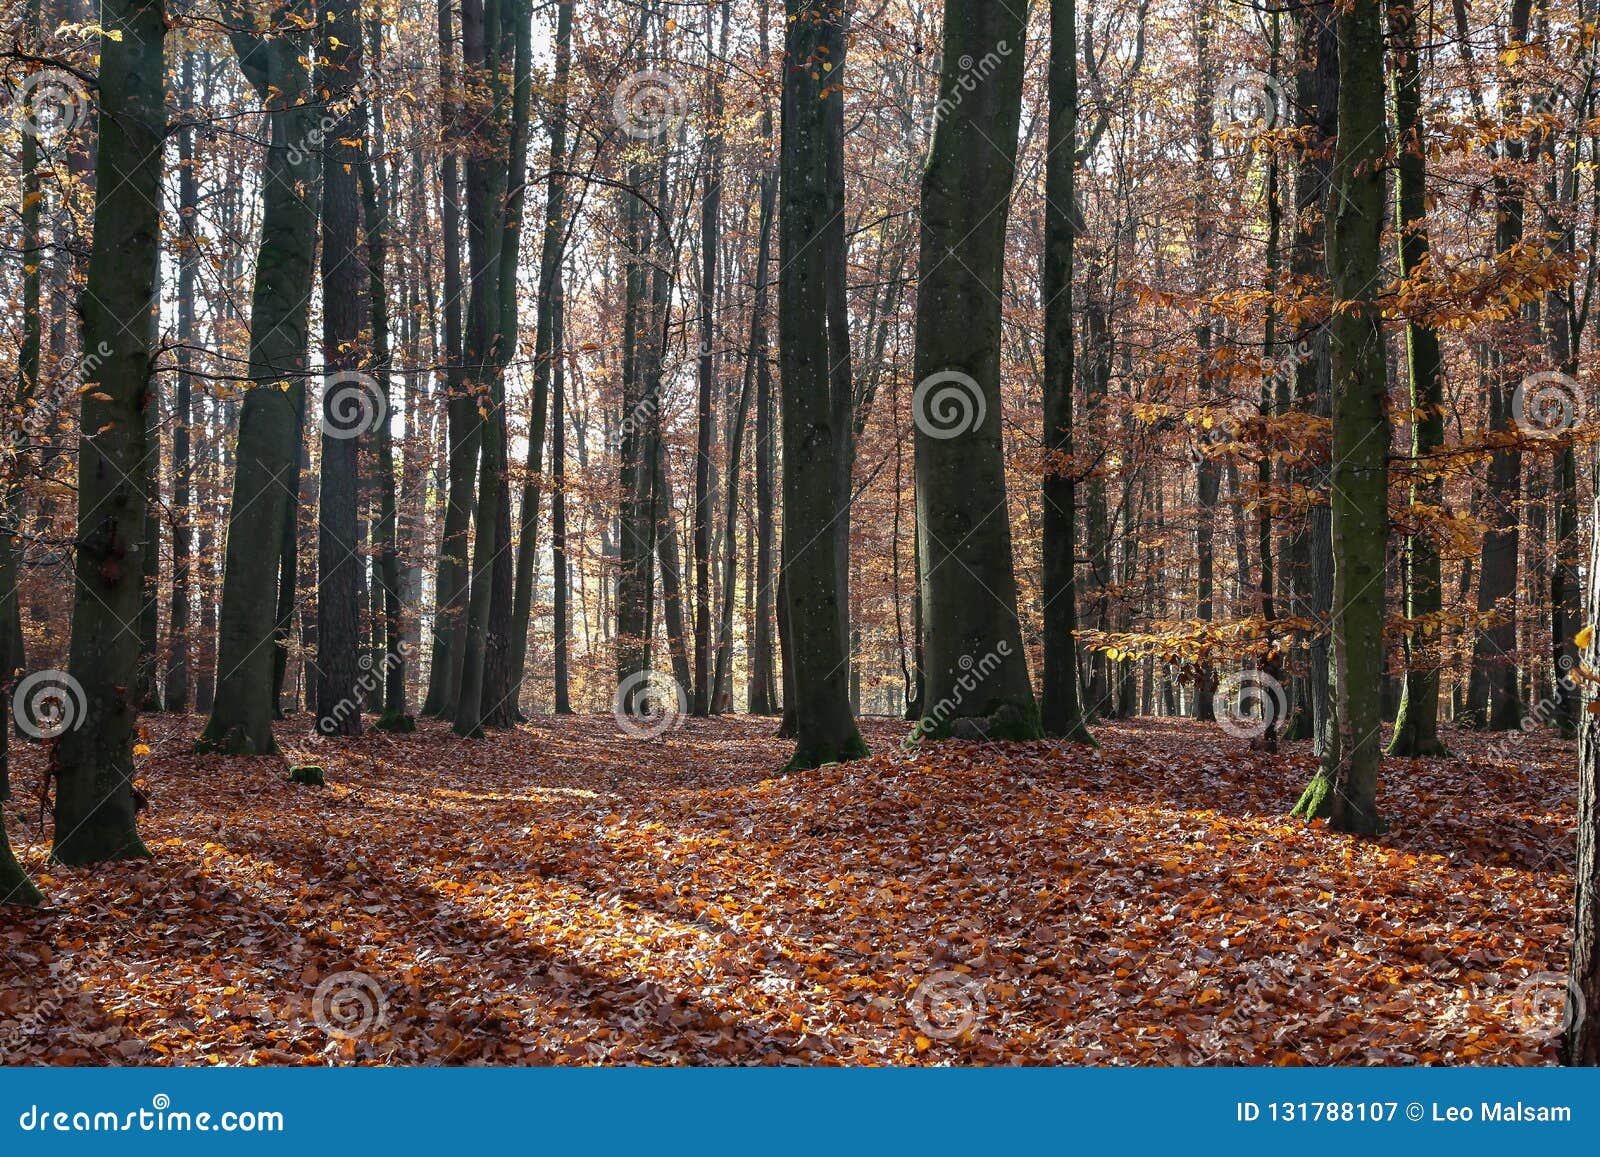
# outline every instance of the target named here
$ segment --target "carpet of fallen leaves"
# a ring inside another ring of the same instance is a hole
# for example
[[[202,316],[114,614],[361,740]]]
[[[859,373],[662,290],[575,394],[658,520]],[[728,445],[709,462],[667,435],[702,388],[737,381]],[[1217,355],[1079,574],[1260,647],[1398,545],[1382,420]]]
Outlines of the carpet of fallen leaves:
[[[899,747],[905,724],[867,723],[873,759],[801,775],[775,775],[788,750],[767,720],[694,721],[654,741],[622,736],[609,717],[543,718],[483,742],[462,742],[440,729],[294,749],[303,724],[281,727],[290,754],[327,766],[326,790],[289,785],[282,761],[190,755],[198,720],[153,718],[141,771],[154,800],[142,823],[154,860],[85,870],[50,865],[29,790],[41,769],[37,748],[21,753],[8,827],[52,909],[0,915],[0,1058],[13,1064],[682,1063],[1097,1064],[1551,1063],[1560,1018],[1572,879],[1572,746],[1537,737],[1507,744],[1450,732],[1457,759],[1386,760],[1381,802],[1393,830],[1371,842],[1304,827],[1284,817],[1313,766],[1303,746],[1261,756],[1209,724],[1155,719],[1098,728],[1099,751],[1048,743]]]

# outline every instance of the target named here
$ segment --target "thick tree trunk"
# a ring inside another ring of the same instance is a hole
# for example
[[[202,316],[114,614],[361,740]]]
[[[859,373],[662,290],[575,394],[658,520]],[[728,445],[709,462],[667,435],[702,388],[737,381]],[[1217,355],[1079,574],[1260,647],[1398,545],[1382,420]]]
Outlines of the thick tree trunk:
[[[101,20],[121,35],[102,37],[99,80],[101,106],[118,112],[101,118],[96,168],[97,195],[88,279],[81,305],[84,350],[107,351],[96,366],[96,390],[83,395],[79,457],[76,575],[68,671],[83,704],[58,741],[54,857],[70,865],[149,856],[135,823],[133,743],[138,707],[134,694],[140,645],[135,623],[140,611],[151,467],[145,436],[145,415],[154,375],[154,330],[149,321],[158,283],[162,162],[166,125],[163,45],[166,29],[164,0],[104,0]]]
[[[474,149],[467,161],[468,240],[471,275],[465,355],[471,392],[484,415],[478,466],[478,491],[474,522],[475,536],[460,683],[454,721],[454,733],[464,737],[480,737],[487,722],[506,708],[496,668],[510,657],[499,652],[509,638],[495,633],[496,570],[509,577],[510,557],[501,565],[500,554],[508,545],[509,520],[504,396],[500,357],[504,303],[502,285],[510,147],[505,73],[503,4],[515,0],[466,0],[462,6],[463,45],[468,74],[489,94],[490,106],[478,124]],[[515,584],[506,582],[508,595]]]
[[[278,593],[284,527],[296,505],[303,412],[311,285],[314,279],[320,180],[320,152],[307,143],[315,139],[319,116],[303,60],[309,48],[300,34],[234,32],[231,37],[243,70],[268,111],[271,140],[263,169],[261,229],[250,318],[250,385],[239,416],[210,718],[200,746],[242,755],[276,752],[271,726],[276,710],[273,694]],[[229,9],[234,27],[250,28],[248,13]]]
[[[1005,480],[1000,381],[1004,247],[1022,96],[1026,25],[1021,8],[979,0],[947,0],[938,121],[923,178],[920,271],[916,321],[915,379],[917,515],[926,631],[924,668],[928,686],[919,733],[940,739],[958,730],[993,739],[1037,739],[1042,730],[1022,647]],[[974,87],[963,59],[983,78]]]
[[[867,752],[849,708],[841,543],[834,526],[849,495],[841,490],[839,457],[848,452],[848,432],[840,427],[829,330],[830,265],[826,246],[817,243],[832,213],[842,203],[843,189],[829,187],[843,177],[828,152],[843,145],[827,124],[844,93],[835,77],[844,64],[847,6],[822,7],[805,0],[788,0],[782,114],[779,311],[783,446],[783,580],[789,657],[797,743],[788,768],[805,769],[864,756]]]

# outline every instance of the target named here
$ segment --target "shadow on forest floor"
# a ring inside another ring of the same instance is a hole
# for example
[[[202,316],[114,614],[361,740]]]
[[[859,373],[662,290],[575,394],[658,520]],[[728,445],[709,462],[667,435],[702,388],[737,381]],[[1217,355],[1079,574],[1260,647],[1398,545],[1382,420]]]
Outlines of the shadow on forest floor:
[[[1572,746],[1538,736],[1511,745],[1460,732],[1447,735],[1456,759],[1385,761],[1380,805],[1393,826],[1381,840],[1354,841],[1284,815],[1315,766],[1306,744],[1265,756],[1211,725],[1176,719],[1104,722],[1099,746],[946,743],[902,751],[905,723],[866,720],[872,759],[794,776],[775,774],[789,752],[770,719],[692,720],[654,740],[623,736],[609,716],[542,717],[482,742],[462,742],[434,723],[415,734],[310,744],[303,716],[279,725],[290,759],[326,765],[326,791],[288,785],[282,760],[190,755],[199,719],[147,718],[153,752],[140,763],[155,800],[143,824],[153,862],[80,871],[48,865],[27,795],[41,768],[36,747],[19,752],[10,831],[54,908],[0,921],[0,1059],[16,1063],[588,1063],[1194,1063],[1547,1062],[1554,1057],[1548,975],[1564,969],[1572,860]]]

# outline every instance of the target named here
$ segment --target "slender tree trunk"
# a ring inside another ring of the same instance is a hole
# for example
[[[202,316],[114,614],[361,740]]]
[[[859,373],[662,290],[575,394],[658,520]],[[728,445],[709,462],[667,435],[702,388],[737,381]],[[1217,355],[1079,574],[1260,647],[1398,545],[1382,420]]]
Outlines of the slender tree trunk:
[[[743,383],[729,441],[723,549],[722,599],[714,687],[716,696],[732,693],[733,614],[737,573],[738,500],[744,438],[752,392],[759,371],[754,354],[746,360]],[[769,265],[770,236],[775,205],[776,182],[764,175],[762,185],[754,307],[751,326],[751,349],[765,344],[765,311]]]
[[[1442,607],[1440,558],[1424,523],[1406,537],[1403,576],[1406,615],[1409,621],[1404,639],[1406,664],[1400,705],[1388,754],[1414,757],[1445,754],[1437,732],[1441,668],[1439,616]],[[1421,80],[1417,33],[1417,12],[1412,0],[1389,0],[1388,18],[1394,50],[1392,83],[1398,144],[1395,220],[1400,274],[1412,278],[1426,264],[1429,248],[1426,201],[1426,148],[1421,109]],[[1443,500],[1443,478],[1430,460],[1442,444],[1444,429],[1444,387],[1438,334],[1426,321],[1410,318],[1406,321],[1406,356],[1412,411],[1412,463],[1411,506],[1438,510]]]
[[[172,582],[169,609],[169,656],[165,682],[166,708],[175,713],[186,713],[190,705],[190,619],[192,596],[191,566],[193,513],[191,427],[194,420],[193,389],[193,348],[198,339],[195,318],[198,260],[196,225],[199,200],[192,120],[195,107],[195,52],[184,51],[181,69],[181,95],[184,125],[178,133],[179,195],[178,278],[176,376],[172,425]]]
[[[357,176],[366,128],[365,110],[356,102],[362,74],[361,30],[354,0],[330,0],[320,21],[327,72],[321,83],[333,127],[323,142],[323,231],[321,265],[323,309],[322,350],[325,369],[321,408],[321,479],[318,519],[317,729],[326,736],[361,734],[361,591],[364,568],[358,524],[360,517],[360,440],[373,432],[378,405],[374,380],[362,367],[366,364],[361,311],[364,265],[359,248],[361,213]]]
[[[558,3],[556,43],[555,87],[549,119],[551,142],[549,186],[542,243],[534,357],[534,383],[529,425],[527,465],[523,487],[515,578],[513,621],[513,685],[520,688],[524,674],[535,583],[544,439],[554,360],[559,355],[554,338],[554,320],[568,227],[565,199],[566,125],[572,32],[572,0]]]
[[[1044,445],[1053,457],[1042,480],[1042,594],[1044,623],[1040,717],[1044,733],[1092,743],[1083,706],[1075,635],[1078,625],[1076,573],[1076,468],[1072,461],[1074,369],[1073,301],[1074,247],[1078,228],[1076,183],[1078,106],[1076,0],[1052,0],[1050,11],[1051,34],[1043,289],[1045,300],[1044,369]]]
[[[101,105],[118,113],[101,117],[96,167],[97,195],[88,279],[81,305],[84,350],[109,350],[96,364],[96,390],[83,396],[79,455],[76,577],[68,671],[84,706],[58,740],[54,858],[71,865],[149,856],[135,824],[133,743],[138,709],[134,694],[140,645],[134,625],[140,610],[151,467],[145,436],[145,413],[154,377],[154,331],[150,318],[158,284],[163,143],[166,128],[163,53],[166,19],[163,0],[104,0],[101,21],[121,35],[102,37],[99,80]]]
[[[723,100],[718,63],[712,60],[708,69],[708,96],[709,126],[706,144],[705,183],[701,206],[701,272],[699,292],[701,323],[698,368],[698,415],[693,532],[695,583],[695,649],[692,713],[702,717],[712,714],[717,686],[712,672],[713,656],[711,576],[714,509],[712,447],[716,423],[715,403],[717,372],[715,312],[720,235],[722,150],[721,143]],[[705,9],[705,36],[708,54],[712,41],[712,6]],[[724,0],[724,25],[726,29],[726,4]]]
[[[474,511],[473,479],[481,440],[481,423],[476,402],[467,388],[463,365],[460,180],[455,82],[451,0],[439,0],[437,15],[445,146],[440,166],[440,206],[443,256],[443,314],[447,442],[447,499],[435,585],[435,605],[429,687],[422,713],[435,717],[453,718],[460,685],[468,591],[468,535]]]
[[[1295,810],[1307,818],[1326,815],[1335,830],[1371,835],[1385,829],[1376,804],[1381,742],[1387,518],[1387,372],[1378,300],[1383,276],[1381,245],[1385,198],[1384,51],[1379,0],[1358,0],[1337,15],[1340,49],[1340,96],[1327,262],[1335,295],[1330,330],[1334,395],[1331,497],[1335,574],[1333,615],[1334,687],[1338,727],[1338,758],[1326,761]]]
[[[767,302],[770,289],[767,278],[758,277],[754,312],[761,326],[752,325],[750,358],[756,365],[756,420],[754,458],[756,525],[754,624],[750,657],[751,679],[748,709],[753,715],[771,715],[781,711],[774,660],[775,527],[776,489],[774,475],[774,426],[771,366],[768,345]],[[775,218],[780,173],[775,163],[764,177],[763,204],[772,206],[766,215],[769,222]],[[763,0],[760,11],[760,58],[765,62],[770,56],[767,3]],[[770,157],[772,148],[773,121],[770,108],[762,109],[761,133]],[[765,240],[758,262],[766,259],[771,239]]]
[[[1522,459],[1512,401],[1521,375],[1499,349],[1490,350],[1489,426],[1492,432],[1505,436],[1505,444],[1497,445],[1489,461],[1483,515],[1490,525],[1483,538],[1477,605],[1480,615],[1495,616],[1476,633],[1467,709],[1474,724],[1495,731],[1517,729],[1523,717],[1517,665],[1517,606],[1522,488]],[[1496,249],[1501,256],[1508,253],[1524,239],[1523,141],[1509,135],[1503,142],[1494,180],[1495,190]],[[1517,45],[1526,43],[1533,0],[1512,0],[1510,18],[1510,39]],[[1521,116],[1521,105],[1514,83],[1501,98],[1508,116]]]
[[[552,290],[552,339],[554,352],[551,423],[552,507],[551,513],[554,596],[553,648],[554,654],[554,710],[556,714],[570,714],[570,651],[571,619],[569,591],[568,534],[565,486],[565,361],[564,350],[565,302],[563,273],[558,267]]]
[[[387,257],[391,202],[384,161],[385,140],[382,104],[374,96],[369,103],[371,140],[359,163],[368,258],[368,295],[372,344],[370,368],[378,386],[380,419],[373,430],[377,449],[378,520],[375,531],[377,594],[381,601],[373,619],[380,625],[382,694],[379,730],[407,733],[416,729],[406,699],[407,655],[403,638],[398,501],[392,428],[393,408],[390,324],[388,308]],[[369,36],[375,69],[381,68],[382,14],[372,15]]]

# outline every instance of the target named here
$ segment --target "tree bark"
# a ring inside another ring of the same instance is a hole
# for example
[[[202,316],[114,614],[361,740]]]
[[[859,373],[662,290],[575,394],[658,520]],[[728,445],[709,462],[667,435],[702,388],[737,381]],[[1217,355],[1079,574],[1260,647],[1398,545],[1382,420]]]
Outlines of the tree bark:
[[[1446,754],[1438,735],[1441,664],[1438,615],[1442,607],[1440,556],[1424,524],[1407,536],[1402,577],[1408,623],[1404,640],[1406,664],[1399,708],[1388,754],[1414,757]],[[1413,277],[1426,266],[1429,249],[1426,201],[1426,148],[1421,108],[1421,79],[1417,37],[1417,13],[1412,0],[1389,0],[1388,18],[1394,50],[1392,83],[1398,144],[1395,220],[1401,277]],[[1412,414],[1412,478],[1410,506],[1439,509],[1443,500],[1443,481],[1430,459],[1444,442],[1444,387],[1438,334],[1425,320],[1406,319],[1406,356]]]
[[[1333,634],[1334,690],[1338,728],[1338,756],[1326,761],[1295,810],[1307,818],[1326,816],[1334,830],[1367,835],[1385,830],[1375,802],[1381,751],[1385,571],[1387,551],[1387,372],[1378,300],[1383,272],[1381,257],[1385,170],[1383,31],[1378,0],[1357,0],[1339,14],[1340,90],[1327,260],[1335,298],[1330,338],[1334,393],[1331,495],[1334,572]]]
[[[947,0],[938,121],[922,183],[921,274],[916,314],[915,379],[917,516],[926,625],[924,666],[927,700],[918,733],[940,739],[952,733],[957,720],[970,720],[975,733],[991,739],[1033,739],[1041,734],[1040,716],[1028,678],[1018,615],[1002,439],[1000,375],[1004,246],[1014,172],[1022,90],[1026,26],[1021,8],[975,0]]]
[[[318,113],[304,59],[310,47],[298,25],[254,31],[248,12],[229,7],[232,41],[244,73],[266,108],[272,140],[263,166],[261,227],[250,321],[249,387],[239,416],[210,718],[199,746],[239,754],[267,754],[278,750],[270,728],[277,709],[273,694],[279,578],[285,522],[291,519],[297,502],[310,304],[307,288],[314,280],[320,181],[320,149],[316,146]]]
[[[154,372],[154,331],[149,319],[158,284],[162,163],[166,125],[163,45],[167,22],[163,0],[104,0],[101,20],[121,36],[102,36],[99,81],[101,106],[119,113],[101,117],[96,165],[97,194],[88,278],[81,306],[84,350],[107,351],[96,364],[96,387],[82,398],[78,480],[78,543],[68,673],[82,694],[83,710],[58,739],[53,858],[70,865],[150,856],[135,826],[133,744],[138,706],[134,694],[140,645],[135,623],[140,611],[151,466],[145,438],[145,418]]]
[[[848,432],[840,428],[829,321],[830,264],[826,246],[816,243],[843,198],[842,167],[828,154],[843,143],[828,127],[833,105],[844,100],[840,77],[844,65],[847,4],[788,0],[782,114],[779,311],[783,447],[783,591],[796,730],[796,748],[787,769],[801,770],[862,757],[867,753],[849,706],[841,543],[834,526],[850,496],[840,487],[840,456],[848,452]]]
[[[1044,624],[1040,716],[1044,733],[1092,743],[1084,712],[1075,635],[1078,627],[1076,568],[1076,467],[1073,462],[1074,339],[1072,309],[1078,210],[1076,186],[1078,98],[1076,0],[1052,0],[1050,12],[1051,33],[1043,288],[1045,307],[1043,398],[1045,449],[1052,455],[1042,482],[1042,592]]]

